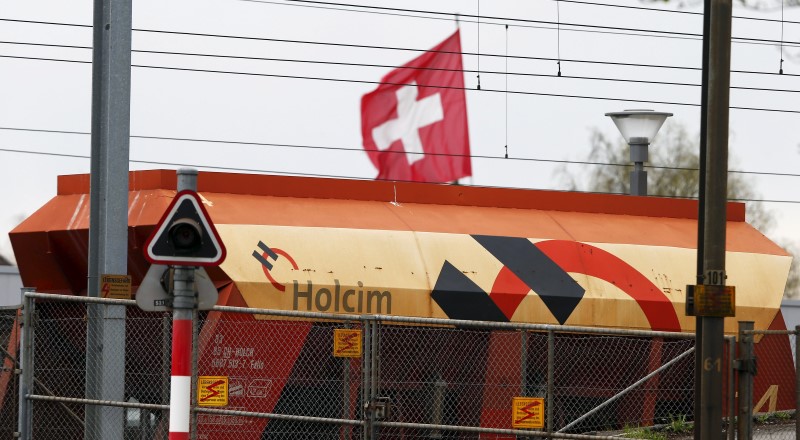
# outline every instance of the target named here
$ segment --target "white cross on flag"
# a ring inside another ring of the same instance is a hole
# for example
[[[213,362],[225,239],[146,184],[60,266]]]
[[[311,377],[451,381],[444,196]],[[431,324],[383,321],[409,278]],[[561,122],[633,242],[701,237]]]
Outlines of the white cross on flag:
[[[376,90],[362,97],[361,106],[363,144],[372,162],[379,170],[378,179],[436,182],[449,182],[471,175],[470,151],[459,31],[429,51],[386,75]]]

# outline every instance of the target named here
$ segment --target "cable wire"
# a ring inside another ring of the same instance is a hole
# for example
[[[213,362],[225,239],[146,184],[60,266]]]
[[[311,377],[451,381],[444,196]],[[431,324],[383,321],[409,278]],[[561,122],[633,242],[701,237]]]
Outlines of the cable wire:
[[[576,23],[560,23],[543,20],[536,20],[507,17],[493,17],[467,14],[463,17],[472,17],[474,21],[466,20],[462,21],[476,23],[481,19],[483,24],[500,25],[512,22],[511,26],[524,27],[531,27],[545,29],[554,29],[560,25],[574,27],[578,29],[564,29],[569,31],[582,32],[594,32],[610,34],[701,40],[702,34],[682,32],[595,25]],[[407,11],[430,14],[439,16],[431,17],[416,15],[407,15],[396,13],[388,14],[413,18],[452,20],[453,13],[436,11],[412,10]],[[91,25],[57,22],[0,18],[0,21],[17,22],[21,23],[91,28]],[[777,40],[733,36],[732,40],[736,43],[749,44],[763,44],[776,45],[781,42]],[[266,0],[237,0],[239,1],[288,6],[295,6],[316,7],[314,6],[277,2]],[[374,6],[317,2],[318,3],[358,8],[374,8],[403,11],[405,9],[395,8],[385,8]],[[133,29],[134,32],[154,32],[171,33],[180,35],[186,33],[175,31],[168,31],[145,29]],[[315,6],[321,8],[352,12],[379,13],[375,11],[348,9],[340,9],[329,7]],[[784,42],[788,45],[800,46],[800,43],[794,43]],[[536,23],[540,26],[525,25],[520,23]],[[500,22],[491,22],[486,20],[495,20]],[[284,0],[288,1],[302,1],[300,0]],[[540,25],[547,25],[547,28]]]
[[[404,17],[421,19],[445,21],[450,19],[440,17],[433,17],[418,15],[385,12],[354,9],[296,4],[290,4],[272,0],[237,0],[243,2],[260,3],[273,5],[297,7],[360,13]],[[566,31],[586,33],[594,33],[614,35],[628,35],[646,37],[674,39],[689,40],[700,40],[700,38],[692,37],[683,37],[663,35],[640,34],[628,32],[623,32],[603,31],[583,29],[566,29]],[[553,30],[552,26],[545,26],[518,24],[511,24],[512,27],[535,29]],[[503,23],[487,21],[482,21],[483,24],[503,26],[508,23]],[[477,20],[462,20],[467,23],[477,23]],[[762,43],[756,43],[736,42],[743,44],[764,44]]]
[[[612,4],[586,1],[572,0],[552,0],[557,2],[570,3],[582,5],[607,7],[611,8],[635,10],[659,13],[666,13],[687,15],[702,16],[704,12],[699,12],[675,10],[650,8],[639,6]],[[737,16],[731,16],[734,19],[760,21],[777,22],[781,20],[757,17]],[[295,2],[313,3],[304,0],[283,0],[289,2]],[[316,1],[317,4],[329,4],[334,5],[335,3],[324,2]],[[352,4],[351,7],[371,7],[369,6]],[[800,24],[800,22],[792,21],[787,21],[787,23]],[[273,2],[276,4],[288,4],[286,3]]]
[[[139,68],[185,72],[206,73],[289,79],[325,81],[344,83],[405,86],[407,84],[381,81],[359,80],[344,78],[337,78],[291,75],[218,70],[132,64],[132,68]],[[503,93],[508,93],[521,95],[540,96],[620,102],[698,107],[699,104],[691,103],[655,100],[648,100],[591,96],[549,93],[526,91],[493,89],[481,88],[482,92]],[[771,112],[793,114],[800,114],[800,110],[779,109],[741,106],[729,106],[729,109]],[[0,55],[0,58],[5,58],[44,61],[91,64],[91,61],[68,60],[36,57],[28,57],[4,55]],[[472,89],[465,87],[446,86],[423,84],[417,84],[417,87],[439,89],[472,91]]]
[[[292,172],[258,169],[219,166],[215,165],[193,164],[171,162],[130,159],[130,163],[153,165],[163,165],[173,167],[191,167],[195,168],[225,171],[236,171],[252,173],[307,177],[346,179],[354,180],[385,181],[417,183],[421,183],[416,181],[396,179],[387,179],[315,173]],[[0,148],[0,152],[72,158],[83,159],[90,159],[90,156],[64,153],[56,153],[5,148]],[[745,198],[732,198],[727,201],[793,204],[800,204],[800,200],[757,199]],[[696,197],[685,197],[653,194],[650,196],[674,199],[696,200]],[[583,192],[581,193],[596,194],[628,195],[621,192]],[[509,189],[504,187],[473,185],[478,188],[492,188]],[[575,192],[559,190],[547,189],[548,191]]]
[[[191,36],[236,39],[255,41],[263,41],[294,44],[302,44],[365,49],[400,51],[422,53],[459,54],[463,56],[476,56],[480,54],[473,52],[457,52],[453,51],[384,46],[314,41],[259,37],[237,36],[218,34],[182,32],[151,30],[137,30],[141,32],[164,33]],[[701,67],[634,63],[629,63],[606,61],[575,59],[561,59],[561,61],[574,63],[595,64],[614,66],[636,67],[683,70],[700,71]],[[507,57],[513,59],[543,61],[554,61],[554,58],[486,53],[481,53],[480,56],[485,57],[503,58]],[[734,73],[761,74],[767,75],[776,73],[771,72],[730,70]]]
[[[426,10],[398,8],[379,6],[332,2],[326,2],[314,0],[283,0],[288,3],[295,3],[355,8],[361,8],[366,10],[400,12],[405,13],[426,14],[436,16],[452,16],[453,14],[449,12]],[[605,29],[630,32],[698,37],[702,38],[702,34],[646,29],[593,25],[578,23],[562,23],[563,25],[587,28]],[[462,14],[460,16],[480,20],[491,20],[516,23],[557,24],[549,21],[527,19],[512,17],[500,17],[480,15]],[[770,42],[777,43],[777,40],[772,40],[758,39],[743,37],[731,37],[735,39],[746,41]],[[595,3],[594,6],[612,6],[610,5]],[[641,8],[650,11],[658,11],[658,10],[647,8]],[[752,19],[749,17],[735,17],[741,19]],[[247,1],[260,2],[257,0],[249,0]],[[662,10],[666,12],[675,12],[673,11]],[[702,12],[697,14],[702,16]],[[779,21],[774,19],[770,21]],[[561,0],[553,0],[557,2]]]
[[[283,39],[263,37],[242,36],[219,34],[160,30],[150,29],[132,29],[136,32],[165,34],[202,37],[256,41],[303,44],[367,49],[424,52],[448,53],[453,54],[458,52],[444,51],[433,51],[429,49],[405,48],[398,47],[340,43]],[[650,64],[613,62],[605,61],[570,59],[562,59],[561,61],[577,63],[599,64],[621,66],[655,68],[687,70],[702,70],[698,67],[686,66],[677,66]],[[517,59],[557,61],[558,59],[544,57],[492,54],[484,53],[480,56],[499,57],[509,57]],[[4,21],[32,23],[65,26],[77,26],[83,27],[87,25],[26,20],[6,19],[0,17],[0,22]],[[776,74],[773,72],[731,70],[732,73],[760,74]],[[470,56],[477,56],[477,53],[469,52],[460,52],[460,54]],[[780,43],[780,40],[763,40],[772,43]],[[788,45],[800,46],[800,43],[793,43],[783,42]],[[46,45],[39,43],[27,43],[33,45]],[[258,1],[256,0],[239,0],[243,1]]]
[[[133,49],[132,53],[200,57],[230,59],[253,61],[285,62],[292,63],[330,65],[354,67],[362,67],[417,70],[454,72],[461,71],[468,73],[538,77],[562,77],[570,79],[632,83],[699,87],[701,84],[670,81],[661,81],[621,78],[576,76],[544,74],[521,72],[504,72],[488,70],[457,69],[413,66],[364,63],[357,63],[334,61],[299,59],[247,56],[186,52]],[[0,44],[41,46],[45,47],[92,50],[90,46],[84,46],[11,41],[3,40]],[[756,91],[800,93],[800,90],[736,86],[731,86],[731,89]],[[737,73],[760,74],[774,74],[771,72],[739,71],[731,71]],[[544,57],[536,59],[555,60],[560,65],[560,58],[549,59]],[[508,55],[496,55],[504,57],[507,65]],[[800,76],[796,74],[787,74],[783,76]],[[569,60],[573,62],[582,62],[584,61]],[[56,62],[60,59],[51,59]]]
[[[364,153],[364,149],[360,147],[355,148],[294,144],[212,139],[139,135],[129,135],[133,139],[168,141],[220,144],[306,149],[340,151]],[[388,150],[383,153],[411,155],[422,155],[495,160],[510,160],[514,161],[550,163],[568,165],[606,166],[621,167],[631,167],[631,163],[618,163],[591,161],[585,161],[550,159],[523,157],[511,157],[469,154],[410,152]],[[82,135],[89,136],[91,132],[11,127],[0,126],[0,130],[52,134]],[[732,174],[746,174],[779,177],[800,177],[800,173],[791,173],[743,170],[728,170]],[[698,168],[646,165],[645,168],[675,171],[698,171]]]

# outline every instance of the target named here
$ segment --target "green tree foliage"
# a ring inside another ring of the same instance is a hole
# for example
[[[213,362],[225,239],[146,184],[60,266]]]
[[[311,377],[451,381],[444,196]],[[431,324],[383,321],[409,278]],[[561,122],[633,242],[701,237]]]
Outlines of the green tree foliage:
[[[699,178],[699,154],[698,137],[689,135],[685,127],[670,120],[659,133],[649,150],[649,163],[653,167],[647,167],[648,181],[648,194],[655,196],[698,198]],[[591,150],[586,161],[602,164],[617,164],[612,166],[598,165],[589,167],[589,172],[582,175],[582,180],[578,180],[575,173],[569,173],[566,167],[562,167],[557,174],[570,190],[613,193],[629,193],[629,175],[633,168],[629,159],[629,148],[619,136],[611,140],[596,129],[591,134]],[[730,173],[728,180],[728,197],[732,200],[749,200],[761,198],[759,194],[754,190],[746,175],[739,173]],[[774,228],[774,218],[761,202],[747,202],[746,211],[747,221],[763,233],[768,234]],[[796,257],[793,261],[784,296],[797,296],[800,285],[800,273]],[[800,255],[795,247],[785,243],[782,246],[793,255]]]

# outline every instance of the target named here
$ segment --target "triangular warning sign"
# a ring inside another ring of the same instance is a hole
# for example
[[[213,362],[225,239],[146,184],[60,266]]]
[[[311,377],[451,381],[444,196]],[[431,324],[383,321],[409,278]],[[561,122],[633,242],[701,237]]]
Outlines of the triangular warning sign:
[[[145,256],[151,263],[169,265],[198,266],[217,266],[225,259],[226,250],[198,195],[193,191],[185,190],[178,193],[173,200],[153,232],[145,244]]]

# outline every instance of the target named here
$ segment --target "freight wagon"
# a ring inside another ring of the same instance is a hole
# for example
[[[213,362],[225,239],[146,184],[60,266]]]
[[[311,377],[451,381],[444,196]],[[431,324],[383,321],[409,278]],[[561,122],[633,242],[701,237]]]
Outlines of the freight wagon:
[[[693,333],[696,318],[685,316],[685,286],[695,282],[697,214],[696,201],[663,198],[377,181],[364,181],[201,172],[197,189],[226,247],[227,260],[208,272],[219,292],[218,304],[267,309],[365,315],[379,315]],[[316,378],[341,374],[342,365],[329,348],[332,322],[270,319],[261,315],[212,312],[202,315],[199,370],[205,375],[230,377],[227,407],[247,411],[359,417],[359,387],[347,391]],[[477,386],[451,387],[456,383],[479,384],[524,376],[527,390],[507,392],[538,393],[545,375],[535,357],[546,351],[546,339],[531,338],[526,347],[529,368],[496,356],[501,352],[520,354],[509,332],[474,331],[459,335],[424,326],[398,326],[382,335],[381,379],[389,386],[381,391],[407,411],[402,416],[412,420],[471,426],[510,427],[510,402]],[[89,206],[89,175],[60,176],[57,195],[10,234],[24,284],[46,293],[86,295]],[[754,321],[756,329],[786,329],[779,307],[792,257],[746,222],[744,204],[728,204],[727,283],[736,286],[736,318],[725,320],[725,333],[735,335],[738,320]],[[149,268],[141,248],[175,194],[176,178],[172,170],[130,172],[128,269],[135,289]],[[623,383],[623,377],[641,377],[648,371],[632,371],[624,350],[592,371],[565,371],[560,378],[563,395],[556,413],[562,425],[581,412],[613,394],[598,378]],[[766,395],[775,409],[794,408],[794,365],[787,337],[765,336],[755,347],[760,362],[754,398]],[[129,309],[128,333],[154,335],[146,341],[128,339],[126,398],[160,404],[165,391],[159,381],[144,381],[133,373],[163,347],[158,321],[136,320],[149,314]],[[291,421],[199,415],[200,438],[291,438]],[[663,378],[661,400],[645,405],[623,400],[616,407],[617,413],[646,412],[662,418],[692,409],[691,379]],[[585,347],[578,336],[563,338],[558,354],[576,366],[588,351],[613,350],[598,338]],[[70,344],[79,364],[84,359],[85,341],[65,328],[37,338],[42,346]],[[667,358],[658,341],[644,340],[645,353],[658,363]],[[82,385],[79,380],[45,384],[55,392],[77,393]],[[81,307],[70,311],[42,304],[40,314],[82,314]],[[338,427],[316,433],[336,439],[347,435]],[[389,438],[414,437],[414,431],[388,430]],[[352,360],[346,366],[358,382],[359,360]],[[294,335],[276,342],[266,336],[281,332]],[[692,370],[691,356],[680,367]]]

